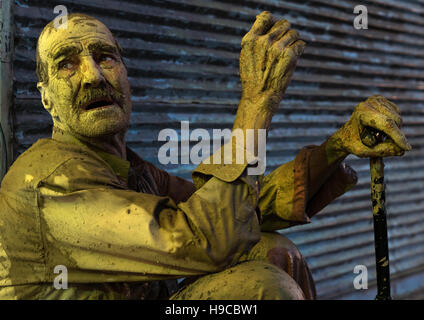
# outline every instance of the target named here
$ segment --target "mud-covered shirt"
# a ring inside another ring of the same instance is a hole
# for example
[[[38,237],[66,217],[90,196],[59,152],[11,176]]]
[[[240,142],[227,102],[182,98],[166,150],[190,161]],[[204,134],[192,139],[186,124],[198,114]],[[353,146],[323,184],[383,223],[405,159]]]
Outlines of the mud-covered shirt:
[[[354,173],[341,163],[331,166],[326,165],[319,147],[303,148],[295,160],[280,167],[265,177],[250,176],[246,174],[248,164],[200,165],[193,173],[193,183],[171,175],[149,163],[127,148],[127,161],[88,146],[78,140],[59,131],[55,131],[51,139],[40,139],[17,159],[3,180],[0,191],[0,299],[154,299],[167,298],[176,287],[175,279],[190,276],[217,272],[237,263],[240,257],[260,240],[261,230],[274,230],[308,222],[310,217],[356,182]],[[59,276],[63,280],[61,265],[66,268],[67,289],[57,289],[54,285]]]

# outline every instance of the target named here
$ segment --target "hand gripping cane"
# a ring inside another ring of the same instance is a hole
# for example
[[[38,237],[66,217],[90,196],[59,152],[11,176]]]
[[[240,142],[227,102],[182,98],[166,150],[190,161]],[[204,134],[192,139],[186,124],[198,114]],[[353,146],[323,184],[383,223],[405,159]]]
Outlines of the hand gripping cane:
[[[377,286],[378,293],[375,299],[378,300],[391,300],[390,289],[389,251],[388,248],[387,225],[385,202],[384,165],[382,158],[370,158],[371,188],[372,207],[373,213],[374,233],[376,264]],[[367,126],[361,135],[362,142],[370,148],[383,141],[385,137],[385,134]]]

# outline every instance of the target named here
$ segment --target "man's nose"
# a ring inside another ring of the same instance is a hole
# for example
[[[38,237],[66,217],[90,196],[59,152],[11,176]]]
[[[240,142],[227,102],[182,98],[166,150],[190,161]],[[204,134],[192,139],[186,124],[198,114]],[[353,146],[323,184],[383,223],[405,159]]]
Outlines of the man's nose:
[[[95,61],[92,56],[88,55],[88,56],[83,57],[81,67],[82,77],[82,84],[84,88],[98,87],[101,83],[105,81],[104,76],[101,69]]]

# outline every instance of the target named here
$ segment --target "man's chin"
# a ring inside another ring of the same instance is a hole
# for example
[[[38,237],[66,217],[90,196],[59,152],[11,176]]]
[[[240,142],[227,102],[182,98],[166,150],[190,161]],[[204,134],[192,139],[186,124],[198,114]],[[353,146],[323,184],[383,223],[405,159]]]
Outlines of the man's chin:
[[[129,124],[125,122],[118,122],[114,123],[103,121],[99,121],[94,125],[79,126],[79,128],[74,128],[73,132],[75,132],[79,135],[84,136],[90,138],[98,138],[105,137],[118,134],[119,133],[124,133],[128,130]]]

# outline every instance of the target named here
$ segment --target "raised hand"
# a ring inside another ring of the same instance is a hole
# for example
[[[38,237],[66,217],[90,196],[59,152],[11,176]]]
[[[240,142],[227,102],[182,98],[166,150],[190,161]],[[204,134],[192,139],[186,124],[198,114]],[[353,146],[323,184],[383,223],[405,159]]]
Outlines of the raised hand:
[[[265,97],[272,100],[273,104],[272,107],[276,108],[281,100],[294,72],[296,65],[298,59],[303,52],[305,44],[299,37],[298,32],[290,29],[290,23],[285,19],[277,21],[273,17],[271,13],[266,11],[258,15],[256,20],[249,32],[242,38],[242,48],[240,58],[240,74],[242,86],[242,98],[255,99]]]
[[[273,116],[279,105],[295,69],[297,61],[304,50],[305,44],[299,37],[297,31],[290,29],[290,23],[286,20],[276,21],[272,14],[266,11],[258,15],[251,29],[243,38],[241,44],[242,48],[240,56],[240,75],[242,87],[242,97],[233,128],[243,128],[268,129]]]

